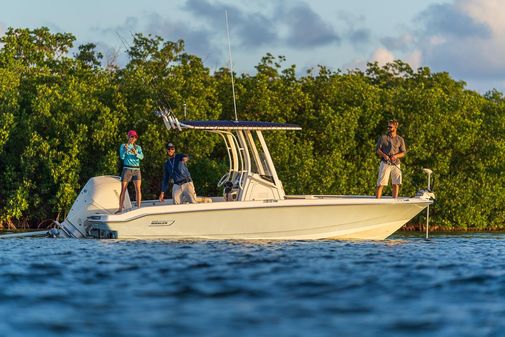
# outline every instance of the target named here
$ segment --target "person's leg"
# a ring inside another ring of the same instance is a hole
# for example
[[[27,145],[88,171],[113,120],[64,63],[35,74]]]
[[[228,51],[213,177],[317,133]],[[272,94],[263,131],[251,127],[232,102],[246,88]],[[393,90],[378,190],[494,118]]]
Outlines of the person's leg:
[[[176,184],[174,184],[172,188],[172,194],[173,204],[181,204],[182,189],[180,185]]]
[[[376,187],[376,190],[375,195],[377,199],[380,199],[382,195],[383,187],[385,186],[380,185]]]
[[[119,199],[119,206],[118,213],[122,211],[124,206],[124,202],[125,196],[128,183],[128,181],[121,181],[121,191]]]
[[[137,207],[140,208],[141,206],[142,195],[141,194],[141,180],[134,180],[134,183],[136,194]]]
[[[399,190],[400,185],[394,184],[392,186],[392,192],[393,198],[398,198]]]
[[[185,194],[187,197],[190,203],[197,203],[196,194],[193,182],[190,182],[183,185]]]
[[[377,199],[381,198],[382,197],[383,187],[388,185],[390,172],[390,165],[382,161],[379,168],[378,179],[377,179],[375,195]]]
[[[402,184],[402,176],[400,166],[400,164],[393,166],[391,170],[392,184],[392,192],[393,198],[398,198],[401,182]]]

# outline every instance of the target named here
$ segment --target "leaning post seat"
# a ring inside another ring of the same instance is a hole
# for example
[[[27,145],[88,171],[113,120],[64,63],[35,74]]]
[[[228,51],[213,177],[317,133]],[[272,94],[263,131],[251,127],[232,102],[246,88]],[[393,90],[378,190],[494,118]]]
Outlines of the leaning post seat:
[[[212,203],[212,199],[208,197],[200,197],[198,196],[196,197],[197,203]]]

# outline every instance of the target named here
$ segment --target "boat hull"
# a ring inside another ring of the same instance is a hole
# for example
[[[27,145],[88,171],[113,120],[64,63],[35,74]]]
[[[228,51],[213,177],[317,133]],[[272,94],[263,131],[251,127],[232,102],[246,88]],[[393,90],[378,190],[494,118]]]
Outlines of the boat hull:
[[[228,239],[253,240],[294,240],[339,239],[384,240],[429,205],[431,201],[418,198],[386,199],[379,200],[371,198],[335,198],[328,200],[290,200],[211,203],[207,204],[161,205],[140,208],[118,215],[103,215],[88,220],[86,225],[117,232],[117,238],[122,239]]]

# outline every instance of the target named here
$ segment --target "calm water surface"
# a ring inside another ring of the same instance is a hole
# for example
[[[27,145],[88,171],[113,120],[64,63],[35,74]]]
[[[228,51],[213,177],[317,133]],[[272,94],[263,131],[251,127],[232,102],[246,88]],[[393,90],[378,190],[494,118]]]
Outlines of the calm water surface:
[[[384,242],[315,241],[295,242],[180,241],[176,242],[108,241],[61,239],[10,239],[1,241],[0,266],[0,336],[277,336],[505,336],[505,234],[472,234],[468,235],[435,236],[429,241],[410,235],[398,235]]]

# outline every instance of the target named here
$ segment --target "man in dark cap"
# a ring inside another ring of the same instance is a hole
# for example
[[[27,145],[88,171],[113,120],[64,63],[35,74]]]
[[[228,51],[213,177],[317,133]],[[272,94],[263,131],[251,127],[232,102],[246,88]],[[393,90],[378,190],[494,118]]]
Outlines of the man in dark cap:
[[[164,165],[164,173],[161,192],[159,198],[160,202],[164,202],[164,195],[169,185],[169,181],[173,183],[172,194],[173,204],[181,204],[183,196],[184,198],[191,203],[197,203],[195,190],[191,176],[186,164],[189,159],[189,155],[180,153],[176,154],[174,144],[168,143],[166,147],[169,158],[166,161]]]

